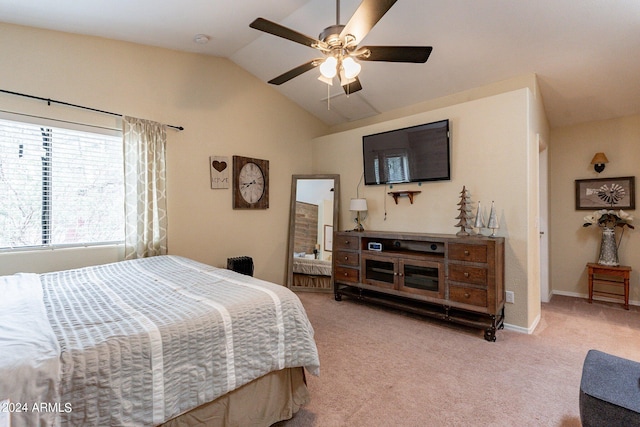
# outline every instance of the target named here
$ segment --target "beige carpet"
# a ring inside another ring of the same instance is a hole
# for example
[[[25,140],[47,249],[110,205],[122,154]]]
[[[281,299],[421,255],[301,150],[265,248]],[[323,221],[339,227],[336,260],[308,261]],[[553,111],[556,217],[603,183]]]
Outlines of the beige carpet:
[[[496,343],[484,341],[481,332],[427,318],[412,316],[345,298],[337,303],[331,294],[298,293],[315,329],[321,364],[320,377],[306,375],[313,400],[290,420],[276,425],[280,427],[385,426],[580,426],[578,400],[582,365],[587,351],[592,348],[640,361],[640,312],[636,306],[625,312],[619,304],[598,302],[591,305],[582,299],[557,296],[542,308],[542,320],[533,335],[504,330],[498,331]]]

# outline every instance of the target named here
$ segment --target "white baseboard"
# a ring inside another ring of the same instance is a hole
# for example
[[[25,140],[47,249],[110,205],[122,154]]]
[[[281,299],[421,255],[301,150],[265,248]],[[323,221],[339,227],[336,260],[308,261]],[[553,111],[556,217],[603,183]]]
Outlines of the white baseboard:
[[[504,325],[505,330],[515,331],[516,332],[528,334],[532,334],[539,323],[541,319],[541,317],[539,313],[538,315],[530,327],[528,328],[523,327],[506,323]]]
[[[528,334],[532,334],[539,323],[541,319],[541,315],[539,314],[534,321],[532,325],[528,328],[520,327],[522,326],[513,325],[505,323],[505,329]],[[565,296],[584,299],[588,299],[588,294],[584,294],[572,292],[560,291],[552,291],[550,295],[550,299],[555,295]],[[620,299],[604,297],[599,296],[598,300],[609,302],[619,303]],[[631,305],[640,306],[640,301],[631,301],[630,299],[629,304]]]
[[[555,295],[566,296],[584,299],[588,299],[588,294],[577,293],[573,292],[559,291],[552,291],[551,296]],[[597,299],[601,301],[618,303],[621,302],[621,299],[611,298],[602,296],[598,296]],[[634,300],[630,300],[629,305],[640,306],[640,301]]]
[[[541,320],[541,316],[539,313],[538,315],[530,327],[527,328],[515,325],[504,323],[504,329],[521,333],[532,334]],[[559,291],[551,291],[549,298],[551,299],[555,295],[565,296],[584,299],[588,299],[588,294],[576,293],[575,292]],[[609,302],[620,303],[620,299],[604,297],[598,296],[598,300]],[[640,301],[630,300],[629,305],[640,306]]]
[[[562,291],[554,291],[556,290],[552,291],[550,295],[550,299],[555,295],[566,296],[580,298],[584,298],[584,299],[588,298],[588,295],[579,293]]]

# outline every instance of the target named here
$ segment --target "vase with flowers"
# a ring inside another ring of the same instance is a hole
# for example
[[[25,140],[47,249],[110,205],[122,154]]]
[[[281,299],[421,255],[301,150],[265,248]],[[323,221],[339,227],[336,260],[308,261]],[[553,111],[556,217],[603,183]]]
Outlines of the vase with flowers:
[[[618,250],[625,228],[635,229],[630,223],[634,218],[622,210],[617,211],[613,210],[602,209],[584,217],[584,227],[588,227],[592,225],[597,225],[601,230],[602,234],[599,258],[598,263],[602,265],[615,266],[619,266]],[[617,226],[622,229],[619,241],[616,241],[616,236],[615,232]]]

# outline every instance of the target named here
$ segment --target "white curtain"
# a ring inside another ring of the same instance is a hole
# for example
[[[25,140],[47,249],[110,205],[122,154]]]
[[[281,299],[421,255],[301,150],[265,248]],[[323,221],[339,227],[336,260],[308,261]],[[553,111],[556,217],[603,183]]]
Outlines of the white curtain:
[[[155,122],[129,117],[123,117],[124,168],[125,176],[125,258],[129,259],[146,257],[167,254],[166,167],[165,157],[166,135],[166,126]]]

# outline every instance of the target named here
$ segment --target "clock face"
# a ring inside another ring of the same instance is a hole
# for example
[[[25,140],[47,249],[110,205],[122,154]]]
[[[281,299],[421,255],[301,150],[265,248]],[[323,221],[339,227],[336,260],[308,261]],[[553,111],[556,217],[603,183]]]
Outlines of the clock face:
[[[268,209],[269,205],[269,161],[266,160],[233,155],[233,190],[232,201],[234,209]]]
[[[257,203],[262,197],[264,193],[265,185],[264,173],[256,163],[248,162],[240,169],[238,182],[240,194],[245,201],[251,204]]]

